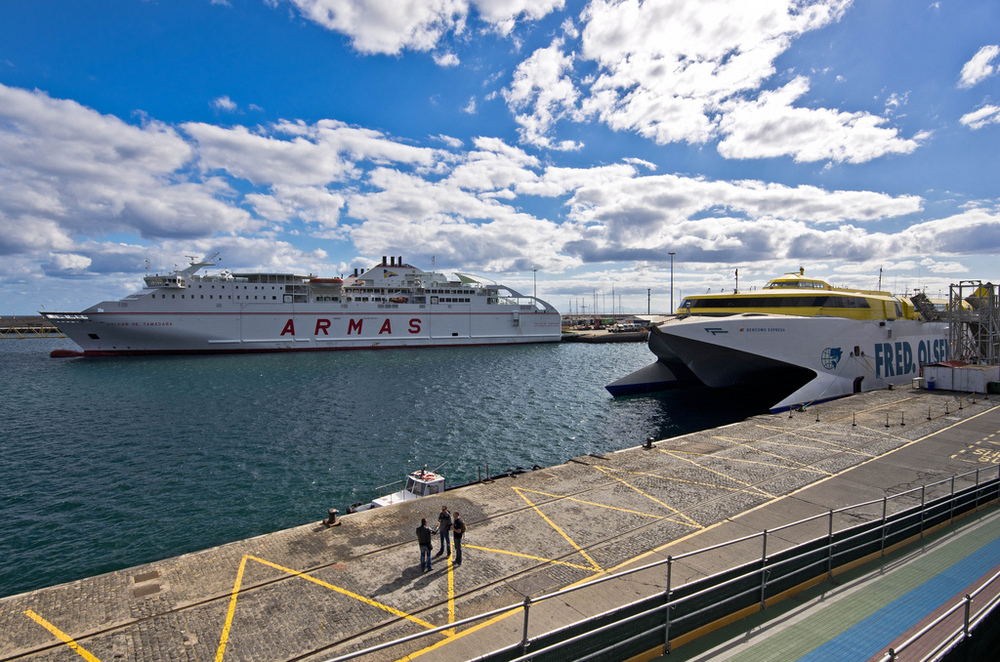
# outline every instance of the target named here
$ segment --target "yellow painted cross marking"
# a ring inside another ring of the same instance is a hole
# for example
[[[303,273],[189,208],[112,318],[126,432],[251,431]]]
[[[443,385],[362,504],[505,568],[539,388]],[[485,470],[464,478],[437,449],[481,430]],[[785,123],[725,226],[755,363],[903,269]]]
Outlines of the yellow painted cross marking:
[[[779,468],[797,469],[811,473],[816,473],[822,475],[833,476],[831,472],[819,469],[810,465],[790,459],[773,452],[764,450],[753,445],[739,442],[732,441],[735,445],[766,455],[772,456],[783,462],[787,462],[787,465],[779,465]],[[774,464],[760,461],[714,455],[714,454],[709,455],[676,449],[671,452],[682,453],[703,457],[712,457],[733,462],[759,465],[767,467],[774,467]],[[783,448],[792,446],[782,444]],[[804,446],[802,448],[813,449],[813,447],[808,447]]]
[[[687,522],[678,522],[676,523],[686,524],[699,529],[704,527],[683,513],[660,500],[650,495],[619,477],[613,475],[608,471],[622,471],[609,468],[595,466],[593,467],[611,478],[625,485],[668,510],[683,518]]]
[[[769,498],[776,498],[775,495],[771,494],[760,488],[751,484],[736,479],[721,472],[702,465],[687,458],[682,457],[671,451],[660,450],[670,456],[680,460],[688,462],[706,471],[720,476],[738,484],[744,485],[745,487],[756,491]]]
[[[70,637],[55,626],[47,621],[32,610],[29,609],[24,612],[27,616],[46,629],[75,652],[89,662],[100,662],[100,660],[77,643]]]
[[[621,508],[605,504],[596,503],[570,497],[565,497],[560,495],[524,488],[519,488],[526,492],[537,494],[544,496],[571,501],[583,504],[642,516],[661,519],[665,516],[654,514],[646,513],[629,509]]]
[[[583,556],[592,564],[594,570],[598,572],[603,572],[603,569],[571,538],[524,495],[520,488],[514,487],[513,489],[525,502],[529,504],[535,512],[566,540]]]
[[[742,488],[731,487],[682,478],[677,477],[663,476],[647,472],[641,472],[621,469],[610,467],[605,467],[604,469],[621,473],[639,476],[648,476],[659,480],[682,483],[699,486],[732,491],[735,492],[741,492]],[[636,489],[631,484],[625,483],[631,488]]]
[[[244,571],[247,560],[252,560],[294,576],[299,577],[328,589],[388,612],[394,615],[411,621],[429,629],[436,628],[433,624],[390,606],[383,604],[293,569],[285,567],[251,555],[245,555],[241,561],[231,596],[229,607],[215,661],[221,662],[224,654],[230,631]],[[450,622],[454,621],[453,605],[449,605]],[[449,602],[453,601],[453,593],[449,593]]]
[[[799,434],[792,434],[792,436],[836,449],[845,453],[857,455],[863,457],[876,457],[877,455],[860,450],[854,447],[843,444],[836,443],[831,441]],[[792,447],[813,448],[813,447],[793,445],[775,439],[765,440],[778,445],[784,446],[788,445]],[[906,440],[893,435],[885,435],[891,438]]]

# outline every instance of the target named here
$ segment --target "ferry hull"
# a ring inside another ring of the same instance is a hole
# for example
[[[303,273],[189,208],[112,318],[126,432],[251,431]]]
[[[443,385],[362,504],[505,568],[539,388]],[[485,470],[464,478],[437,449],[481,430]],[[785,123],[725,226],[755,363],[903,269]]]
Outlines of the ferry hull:
[[[145,288],[118,301],[105,301],[78,313],[42,312],[50,322],[79,345],[86,356],[147,354],[267,352],[558,342],[561,338],[561,317],[555,308],[534,296],[525,296],[506,286],[472,276],[457,274],[459,280],[449,280],[441,273],[423,271],[394,257],[348,277],[323,278],[283,273],[235,273],[227,270],[215,275],[197,275],[200,268],[213,266],[217,253],[182,270],[145,276]]]
[[[150,311],[113,311],[118,302],[106,302],[82,313],[45,313],[46,317],[81,348],[85,356],[105,356],[146,354],[308,351],[558,342],[561,337],[561,318],[556,312],[480,313],[465,311],[429,312],[425,309],[380,311],[358,309],[350,311],[324,309],[249,311],[237,313],[195,311],[183,313]]]
[[[724,317],[690,317],[672,320],[653,329],[650,336],[650,348],[664,366],[672,369],[679,361],[697,382],[713,388],[755,385],[777,389],[779,396],[769,408],[773,411],[907,383],[919,375],[923,365],[948,359],[947,324],[903,319],[879,321],[865,321],[831,317],[808,317],[785,315],[755,314]]]

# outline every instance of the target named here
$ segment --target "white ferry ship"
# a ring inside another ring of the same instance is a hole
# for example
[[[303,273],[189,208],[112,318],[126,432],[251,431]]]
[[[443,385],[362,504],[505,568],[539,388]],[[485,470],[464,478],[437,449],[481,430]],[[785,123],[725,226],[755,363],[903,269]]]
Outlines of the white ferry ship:
[[[180,353],[334,350],[397,347],[475,345],[554,342],[561,339],[561,317],[557,310],[542,300],[480,278],[456,273],[458,280],[449,280],[443,274],[423,271],[392,257],[361,273],[344,278],[326,278],[289,274],[223,272],[213,275],[198,275],[200,268],[213,266],[217,253],[171,274],[145,276],[145,288],[118,301],[103,301],[81,312],[41,312],[43,316],[81,347],[85,356]],[[61,352],[56,355],[76,355],[80,352]]]
[[[677,317],[651,329],[648,344],[658,361],[605,387],[613,395],[626,395],[701,384],[710,387],[753,386],[773,391],[772,412],[861,392],[910,383],[925,364],[949,360],[948,323],[923,320],[911,300],[884,292],[836,288],[823,279],[807,278],[801,270],[770,281],[762,290],[729,294],[710,294],[687,297],[679,306]]]

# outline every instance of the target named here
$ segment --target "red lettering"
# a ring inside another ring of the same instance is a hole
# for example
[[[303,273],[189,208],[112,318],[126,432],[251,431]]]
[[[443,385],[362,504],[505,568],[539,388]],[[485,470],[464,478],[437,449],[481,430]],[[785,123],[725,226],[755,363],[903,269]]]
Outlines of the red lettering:
[[[356,330],[360,334],[362,331],[362,327],[363,319],[350,319],[347,334],[350,335]]]
[[[412,334],[416,334],[420,333],[421,329],[421,320],[418,318],[413,318],[409,320],[409,327],[408,332]]]
[[[390,320],[387,318],[384,322],[379,332],[379,336],[384,333],[389,333],[391,336],[392,330],[391,332],[391,327]]]
[[[324,335],[329,335],[328,330],[331,323],[329,319],[317,319],[315,328],[314,335],[319,335],[319,332],[322,331]]]
[[[293,337],[295,334],[293,320],[289,319],[286,323],[280,335],[282,336],[286,334],[291,334]]]

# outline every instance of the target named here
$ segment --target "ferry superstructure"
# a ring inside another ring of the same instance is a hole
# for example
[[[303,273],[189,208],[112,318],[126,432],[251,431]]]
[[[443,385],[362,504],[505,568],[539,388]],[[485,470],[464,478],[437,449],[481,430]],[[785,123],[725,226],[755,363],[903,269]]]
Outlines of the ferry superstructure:
[[[561,317],[556,309],[544,301],[481,278],[459,274],[452,281],[440,273],[426,272],[391,256],[371,268],[344,278],[320,278],[310,275],[222,272],[204,276],[197,271],[214,265],[216,254],[169,274],[145,276],[145,288],[118,301],[103,301],[81,312],[44,312],[40,313],[81,347],[84,356],[146,354],[337,350],[394,347],[479,345],[555,342],[561,339]]]
[[[807,278],[801,270],[770,281],[762,290],[728,294],[709,294],[684,298],[676,317],[651,329],[648,344],[658,361],[605,387],[616,396],[694,385],[714,387],[760,386],[776,393],[769,409],[777,411],[855,393],[910,383],[925,364],[949,360],[948,326],[945,322],[923,320],[911,300],[884,292],[833,287],[823,279]]]

